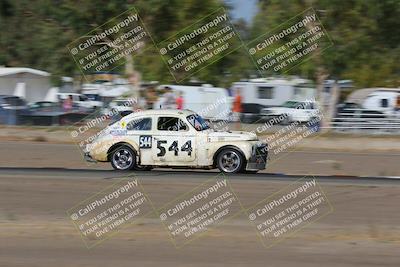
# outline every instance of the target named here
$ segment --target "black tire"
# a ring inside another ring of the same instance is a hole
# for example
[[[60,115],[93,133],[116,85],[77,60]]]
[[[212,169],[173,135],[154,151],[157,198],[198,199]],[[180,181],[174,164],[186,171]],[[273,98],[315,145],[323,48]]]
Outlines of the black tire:
[[[242,153],[236,149],[232,148],[226,148],[221,151],[218,154],[216,158],[216,165],[221,172],[228,173],[237,173],[243,171],[245,164],[245,159]]]
[[[139,171],[149,171],[153,169],[153,167],[151,166],[146,166],[138,165],[136,164],[133,168],[134,170]]]
[[[254,174],[258,173],[258,170],[254,171],[254,170],[249,171],[251,170],[243,170],[242,173],[249,174]]]
[[[136,165],[136,153],[128,146],[119,146],[111,152],[110,157],[110,161],[112,166],[115,170],[119,170],[123,171],[132,170]]]

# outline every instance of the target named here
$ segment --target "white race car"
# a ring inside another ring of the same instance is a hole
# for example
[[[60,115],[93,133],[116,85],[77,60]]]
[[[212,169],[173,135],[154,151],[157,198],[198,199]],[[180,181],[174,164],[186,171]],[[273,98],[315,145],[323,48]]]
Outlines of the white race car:
[[[266,143],[260,142],[255,134],[246,132],[220,132],[212,130],[201,116],[189,110],[169,110],[150,110],[133,113],[112,124],[102,131],[94,141],[85,147],[85,157],[87,161],[110,162],[115,170],[148,170],[154,167],[176,167],[213,169],[217,167],[223,172],[229,173],[246,172],[255,172],[266,168],[268,148]]]

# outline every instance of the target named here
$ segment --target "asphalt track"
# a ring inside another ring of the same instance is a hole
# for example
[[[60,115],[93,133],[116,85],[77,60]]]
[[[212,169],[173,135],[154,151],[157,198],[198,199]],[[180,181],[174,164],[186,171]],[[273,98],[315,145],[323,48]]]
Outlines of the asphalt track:
[[[216,170],[207,171],[203,170],[192,170],[180,169],[176,170],[166,169],[157,169],[149,171],[123,171],[107,170],[85,169],[52,168],[12,167],[0,167],[0,177],[8,177],[13,176],[33,178],[63,178],[74,179],[78,178],[97,179],[114,179],[123,178],[129,176],[134,176],[143,179],[167,179],[171,178],[184,179],[209,179],[214,177],[220,173]],[[287,175],[280,173],[263,173],[249,174],[245,173],[243,174],[225,174],[226,177],[233,180],[253,181],[277,181],[288,182],[295,181],[304,177],[314,177],[321,183],[328,183],[352,185],[400,185],[400,177],[391,176],[387,177],[357,176],[345,176],[325,175],[327,176],[309,174],[301,175]]]
[[[42,267],[133,266],[161,266],[165,267],[186,266],[207,267],[224,266],[235,267],[244,266],[313,267],[326,266],[330,267],[383,266],[398,267],[400,262],[400,208],[400,180],[395,176],[381,176],[317,175],[302,173],[290,175],[278,171],[291,164],[305,165],[303,170],[314,170],[309,163],[317,159],[330,160],[336,155],[343,159],[344,155],[293,152],[274,167],[257,174],[245,174],[225,175],[246,210],[305,176],[314,177],[325,193],[333,208],[331,213],[319,220],[311,223],[274,246],[267,248],[262,245],[246,214],[242,213],[213,230],[208,231],[201,237],[179,249],[175,248],[156,213],[151,214],[141,222],[125,227],[109,239],[90,249],[85,246],[79,233],[66,213],[73,206],[127,177],[136,177],[157,209],[203,183],[221,175],[216,171],[157,169],[146,172],[122,172],[111,170],[109,165],[87,166],[79,163],[80,159],[70,146],[55,146],[28,144],[2,145],[2,166],[0,170],[0,266],[9,267],[23,266]],[[390,164],[395,172],[399,168],[392,164],[398,156],[353,155],[350,167],[369,159],[369,168],[375,168],[379,164]]]
[[[265,174],[302,175],[308,174],[330,176],[370,176],[374,177],[389,176],[400,176],[400,167],[399,169],[400,155],[398,152],[385,151],[365,152],[333,151],[305,151],[298,150],[291,152],[286,152],[276,155],[271,155],[267,168],[259,173],[256,177],[264,177]],[[7,167],[21,168],[23,170],[28,170],[27,167],[40,168],[47,173],[50,168],[64,168],[69,171],[74,170],[100,170],[109,171],[112,169],[110,163],[87,164],[83,159],[81,154],[76,145],[70,144],[64,144],[33,142],[2,142],[0,146],[0,168]],[[197,171],[190,171],[187,176],[196,175]],[[116,175],[112,172],[106,172],[107,174]]]
[[[125,227],[109,239],[90,249],[86,248],[66,212],[75,205],[118,181],[123,177],[136,176],[156,207],[160,207],[178,196],[186,193],[205,181],[216,176],[217,172],[171,170],[155,170],[148,172],[118,172],[107,170],[49,168],[15,168],[1,167],[0,174],[0,266],[10,267],[21,266],[45,267],[62,266],[167,266],[295,266],[299,267],[334,266],[399,266],[400,232],[399,221],[400,181],[396,179],[319,176],[315,177],[325,192],[333,207],[333,212],[320,220],[312,223],[281,242],[267,249],[263,246],[245,214],[241,214],[179,249],[174,247],[166,230],[155,213],[140,223]],[[244,206],[248,207],[273,194],[303,176],[261,173],[254,175],[229,175],[227,178]]]

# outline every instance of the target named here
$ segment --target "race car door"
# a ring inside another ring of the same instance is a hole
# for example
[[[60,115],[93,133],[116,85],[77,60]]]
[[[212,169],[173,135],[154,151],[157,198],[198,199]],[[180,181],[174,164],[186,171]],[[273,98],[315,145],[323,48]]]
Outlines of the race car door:
[[[195,140],[196,134],[195,130],[191,128],[182,120],[178,117],[170,116],[159,116],[157,119],[157,126],[154,136],[153,134],[152,157],[156,164],[176,166],[183,165],[181,166],[190,165],[196,158],[196,144]]]

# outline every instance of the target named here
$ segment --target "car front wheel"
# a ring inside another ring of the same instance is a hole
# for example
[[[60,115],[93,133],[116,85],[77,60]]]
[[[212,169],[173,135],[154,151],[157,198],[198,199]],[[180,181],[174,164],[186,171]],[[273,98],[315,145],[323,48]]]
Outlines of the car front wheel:
[[[136,156],[133,150],[127,146],[120,146],[113,151],[110,159],[112,167],[116,170],[130,170],[134,168],[136,164]]]
[[[244,164],[244,160],[245,161],[243,156],[238,150],[230,148],[228,148],[223,150],[218,154],[217,159],[217,166],[219,170],[225,173],[235,173],[240,172],[243,168]]]

